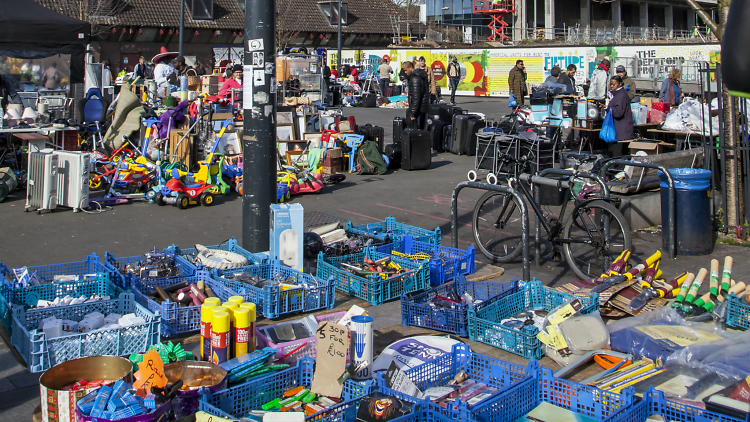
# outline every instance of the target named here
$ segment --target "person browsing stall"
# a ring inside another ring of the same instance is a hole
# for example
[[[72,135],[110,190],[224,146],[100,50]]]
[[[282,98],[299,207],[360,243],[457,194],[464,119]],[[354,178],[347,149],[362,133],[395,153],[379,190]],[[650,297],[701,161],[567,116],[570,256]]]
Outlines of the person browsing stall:
[[[636,95],[636,85],[632,78],[629,77],[625,68],[623,65],[618,65],[616,68],[616,74],[622,79],[624,87],[628,94],[629,100],[630,98],[631,103]]]
[[[235,64],[232,68],[232,72],[231,77],[224,82],[219,91],[218,96],[220,97],[229,98],[231,93],[232,89],[242,89],[243,70],[243,66],[239,64]]]
[[[576,94],[575,83],[575,79],[574,77],[577,71],[575,64],[570,64],[567,68],[566,72],[561,73],[558,79],[559,83],[560,83],[566,86],[566,94]]]
[[[402,64],[408,79],[408,86],[407,95],[408,99],[407,120],[407,126],[411,129],[415,129],[424,130],[426,126],[426,116],[428,111],[430,95],[426,71],[420,69],[416,69],[412,62],[408,61]]]
[[[379,76],[380,74],[380,85],[381,95],[385,95],[386,91],[389,87],[391,79],[391,75],[395,73],[389,63],[389,58],[384,58],[381,64],[378,68]]]
[[[596,100],[599,103],[603,103],[607,97],[608,75],[610,65],[610,61],[605,57],[593,72],[591,77],[590,86],[588,94],[588,98]]]
[[[660,90],[659,99],[662,102],[670,103],[672,105],[677,107],[684,97],[684,93],[682,92],[680,84],[681,72],[679,69],[675,68],[670,72],[668,77],[663,82]]]
[[[164,94],[169,95],[171,91],[171,85],[168,79],[175,71],[174,67],[170,64],[170,61],[180,55],[178,52],[168,52],[166,48],[162,46],[160,53],[153,57],[152,61],[155,65],[154,71],[153,73],[154,79],[157,85],[157,96],[161,98]]]
[[[607,95],[609,100],[607,108],[607,112],[611,113],[613,118],[617,141],[634,139],[634,122],[631,109],[630,100],[624,87],[622,77],[615,75],[610,80],[610,91]],[[620,157],[623,153],[623,143],[618,142],[609,144],[609,151],[613,157]],[[605,107],[601,103],[599,107]]]

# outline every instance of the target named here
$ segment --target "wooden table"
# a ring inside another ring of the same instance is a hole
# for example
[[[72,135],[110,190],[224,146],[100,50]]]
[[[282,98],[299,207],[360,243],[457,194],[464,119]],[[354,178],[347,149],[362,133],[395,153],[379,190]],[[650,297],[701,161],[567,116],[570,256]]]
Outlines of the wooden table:
[[[576,126],[573,126],[569,129],[576,130],[583,132],[588,134],[585,140],[589,147],[589,151],[592,155],[594,151],[595,134],[598,134],[601,130],[601,128],[584,128]],[[584,142],[583,137],[581,137],[579,147],[579,155],[584,147]]]
[[[682,150],[687,140],[687,150],[691,147],[689,140],[690,135],[694,135],[701,136],[694,132],[686,132],[672,131],[657,129],[648,129],[648,132],[660,137],[665,141],[668,135],[674,135],[676,139],[676,150]],[[685,137],[685,140],[681,139],[681,137]]]

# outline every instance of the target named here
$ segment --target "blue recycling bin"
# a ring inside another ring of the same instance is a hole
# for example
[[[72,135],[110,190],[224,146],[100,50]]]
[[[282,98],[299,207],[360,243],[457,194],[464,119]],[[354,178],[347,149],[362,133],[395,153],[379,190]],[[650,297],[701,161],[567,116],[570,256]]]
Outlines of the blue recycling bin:
[[[710,191],[711,171],[703,169],[678,168],[674,169],[668,169],[675,183],[675,218],[676,240],[676,253],[684,255],[702,255],[712,253],[714,246],[713,230],[711,218],[710,201]],[[666,176],[659,170],[661,202],[662,228],[662,250],[668,250],[668,209],[669,187]]]

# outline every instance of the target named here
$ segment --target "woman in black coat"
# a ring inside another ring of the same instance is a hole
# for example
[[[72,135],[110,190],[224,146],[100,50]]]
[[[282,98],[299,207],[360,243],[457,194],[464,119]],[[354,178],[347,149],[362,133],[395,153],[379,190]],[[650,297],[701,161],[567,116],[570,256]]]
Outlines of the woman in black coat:
[[[617,141],[634,139],[634,122],[630,104],[630,100],[627,92],[624,88],[623,80],[620,76],[614,75],[610,80],[610,91],[608,94],[609,101],[607,107],[607,112],[611,113],[613,118]],[[618,142],[616,143],[609,143],[608,148],[613,157],[622,157],[623,144]]]

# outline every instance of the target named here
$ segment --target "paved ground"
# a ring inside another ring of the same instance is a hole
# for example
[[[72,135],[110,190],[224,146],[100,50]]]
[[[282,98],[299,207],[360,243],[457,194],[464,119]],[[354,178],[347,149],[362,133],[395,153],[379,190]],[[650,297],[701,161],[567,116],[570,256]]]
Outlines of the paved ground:
[[[211,207],[199,207],[183,210],[171,206],[161,207],[146,203],[120,206],[100,214],[88,214],[63,211],[41,215],[23,212],[23,192],[17,192],[0,205],[0,216],[4,217],[0,247],[0,262],[11,268],[83,260],[87,254],[110,252],[117,256],[129,256],[141,254],[154,247],[163,248],[173,244],[189,247],[196,243],[208,245],[220,243],[233,236],[241,237],[241,199],[235,195],[221,198]],[[322,194],[296,197],[294,201],[303,205],[306,211],[320,211],[359,224],[379,221],[392,214],[398,221],[430,229],[441,227],[444,245],[450,244],[450,196],[457,183],[466,180],[466,172],[474,167],[474,158],[449,154],[433,154],[433,164],[430,170],[421,172],[391,171],[381,176],[348,175],[345,183],[325,188]],[[0,391],[3,395],[0,410],[4,420],[29,420],[32,410],[38,403],[38,376],[28,373],[9,350],[7,344],[0,343]],[[710,258],[732,254],[735,259],[735,276],[739,282],[750,270],[748,249],[734,246],[717,245],[713,256],[694,257],[678,256],[676,260],[662,259],[662,268],[667,277],[709,265]],[[391,141],[392,117],[403,114],[403,110],[377,109],[347,109],[346,114],[355,116],[359,124],[370,123],[384,127],[387,141]],[[459,246],[465,248],[473,243],[470,227],[471,213],[480,193],[466,190],[459,197]],[[531,275],[549,285],[571,281],[573,277],[566,264],[553,262],[543,257],[541,268],[532,267]],[[459,105],[471,111],[482,112],[491,117],[498,117],[507,112],[506,102],[471,98],[459,100]],[[391,302],[368,310],[376,319],[376,329],[400,324],[400,307],[398,302]],[[661,246],[660,234],[634,233],[634,259],[643,259]],[[506,271],[497,281],[506,281],[512,277],[521,275],[521,261],[503,265]],[[515,362],[518,357],[487,347],[481,351]],[[355,303],[350,296],[340,295],[337,304],[345,303]],[[481,266],[487,263],[483,256],[477,256]]]

